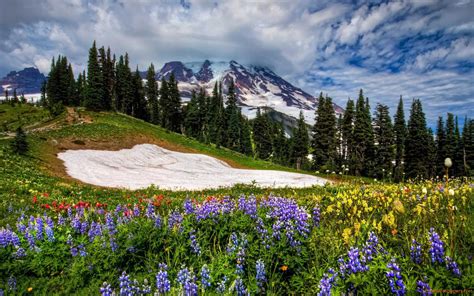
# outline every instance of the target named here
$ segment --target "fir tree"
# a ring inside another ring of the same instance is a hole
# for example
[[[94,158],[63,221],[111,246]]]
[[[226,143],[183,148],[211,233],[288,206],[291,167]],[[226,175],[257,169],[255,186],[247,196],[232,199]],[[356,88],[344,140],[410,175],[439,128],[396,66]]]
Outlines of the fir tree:
[[[163,111],[163,116],[167,116],[169,125],[167,128],[175,132],[180,132],[182,123],[181,104],[181,100],[179,91],[178,87],[178,83],[175,79],[174,73],[172,73],[168,82],[169,98],[167,112],[165,115]]]
[[[337,156],[336,151],[336,118],[331,98],[328,97],[324,98],[321,92],[319,99],[318,110],[317,108],[315,123],[312,130],[312,137],[313,159],[314,165],[316,169],[327,169],[334,170]]]
[[[12,105],[18,104],[19,102],[18,96],[17,94],[17,90],[15,87],[13,91],[13,96],[11,102],[12,100]]]
[[[463,147],[463,163],[464,163],[463,167],[465,171],[464,174],[467,176],[474,176],[474,120],[466,118],[464,124],[462,135]]]
[[[370,162],[372,161],[371,156],[373,144],[373,133],[369,109],[367,105],[368,101],[364,99],[362,88],[359,94],[356,106],[353,135],[353,148],[351,161],[353,165],[353,171],[355,175],[367,175],[372,165]]]
[[[200,129],[200,120],[198,106],[198,100],[196,92],[193,89],[190,102],[187,104],[186,109],[186,115],[184,121],[184,130],[186,135],[190,137],[197,138],[198,138],[199,133]]]
[[[13,152],[23,155],[27,153],[29,149],[29,145],[28,144],[26,135],[21,127],[17,127],[16,134],[11,145]]]
[[[240,125],[241,121],[237,104],[237,100],[235,92],[235,87],[232,79],[228,88],[227,101],[225,111],[226,124],[227,128],[226,133],[227,136],[226,147],[236,151],[240,151]]]
[[[463,153],[463,143],[459,128],[458,118],[456,115],[455,120],[455,147],[453,163],[454,171],[454,175],[459,177],[464,175],[465,169],[464,170]]]
[[[240,108],[239,109],[239,115],[241,119],[241,125],[240,123],[241,128],[240,139],[240,151],[242,154],[249,155],[249,156],[253,155],[252,143],[251,138],[250,125],[248,121],[248,119],[243,116],[242,116]]]
[[[94,41],[92,46],[89,51],[89,55],[87,77],[86,95],[84,104],[86,108],[90,110],[97,111],[106,110],[103,101],[103,79],[102,74],[98,60],[98,55],[96,46],[96,42]]]
[[[255,146],[255,156],[261,159],[267,159],[270,157],[273,150],[272,143],[271,126],[267,113],[262,114],[260,108],[257,108],[257,112],[256,117],[253,122],[253,138]]]
[[[197,100],[197,107],[199,121],[198,132],[197,137],[199,141],[207,143],[209,142],[209,128],[207,119],[209,99],[204,88],[201,88],[198,95]]]
[[[132,116],[144,120],[148,120],[147,108],[147,104],[146,100],[142,81],[138,67],[137,67],[133,77],[132,86],[133,86],[132,90],[133,90]]]
[[[151,64],[147,72],[147,80],[145,88],[145,91],[148,102],[148,106],[150,117],[150,122],[154,124],[160,124],[160,113],[158,99],[158,86],[157,82],[155,78],[156,75],[153,63]]]
[[[394,178],[397,183],[402,180],[404,169],[405,142],[407,132],[406,127],[404,111],[403,102],[402,96],[400,96],[399,104],[398,105],[394,120],[394,125],[395,147],[395,159]]]
[[[209,138],[211,142],[215,143],[217,147],[218,147],[224,144],[225,121],[223,101],[221,87],[219,87],[216,81],[207,111],[206,120],[208,124],[209,134]]]
[[[39,103],[39,105],[43,107],[47,107],[46,94],[46,88],[47,82],[45,81],[47,80],[43,81],[41,88],[41,95]]]
[[[375,175],[378,177],[385,177],[392,172],[392,162],[394,158],[394,135],[388,106],[382,104],[378,104],[376,108],[375,125],[375,140],[377,144],[375,162]]]
[[[303,167],[306,161],[306,158],[308,154],[309,139],[307,127],[304,118],[302,110],[300,111],[299,120],[298,118],[297,126],[293,133],[291,144],[291,155],[292,163],[295,164],[297,169],[299,169]]]
[[[444,161],[446,157],[446,152],[445,148],[446,142],[446,135],[443,117],[439,117],[437,127],[436,148],[436,170],[437,176],[443,176],[445,172],[444,167]]]
[[[280,122],[275,124],[275,135],[273,141],[273,161],[280,164],[284,165],[288,163],[289,155],[289,142],[285,135],[285,131],[282,122]]]
[[[406,152],[405,156],[406,162],[405,168],[407,178],[426,178],[430,175],[428,171],[429,163],[428,157],[430,148],[430,136],[427,130],[425,116],[422,107],[421,101],[417,99],[414,99],[410,111],[410,117],[408,123],[408,130],[406,142]]]

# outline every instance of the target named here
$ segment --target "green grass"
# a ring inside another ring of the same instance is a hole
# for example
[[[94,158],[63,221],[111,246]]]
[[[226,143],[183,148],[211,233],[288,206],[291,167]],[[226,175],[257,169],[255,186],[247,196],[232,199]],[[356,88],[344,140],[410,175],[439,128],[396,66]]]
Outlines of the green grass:
[[[29,104],[18,104],[14,106],[5,103],[0,105],[0,132],[5,132],[14,131],[20,126],[28,126],[39,123],[49,120],[48,112],[43,108],[39,107]]]

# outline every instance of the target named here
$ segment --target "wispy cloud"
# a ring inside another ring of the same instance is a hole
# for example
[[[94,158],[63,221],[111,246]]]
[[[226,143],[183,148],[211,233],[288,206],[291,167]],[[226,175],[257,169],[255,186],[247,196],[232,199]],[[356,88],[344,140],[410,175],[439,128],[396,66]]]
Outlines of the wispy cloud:
[[[143,69],[151,62],[158,64],[171,60],[187,61],[209,59],[227,60],[234,59],[244,63],[254,63],[269,66],[279,74],[312,93],[327,92],[342,106],[348,97],[355,97],[360,87],[375,102],[384,102],[393,107],[402,93],[408,103],[412,97],[422,98],[429,121],[448,110],[462,115],[473,115],[474,81],[474,1],[425,1],[417,0],[372,2],[358,1],[274,1],[270,0],[252,1],[217,1],[195,0],[186,1],[50,0],[39,1],[17,0],[5,0],[0,15],[0,76],[10,70],[34,65],[47,73],[51,57],[58,54],[66,54],[78,71],[85,67],[88,47],[95,38],[99,44],[110,45],[113,51],[120,54],[126,51],[130,54],[132,63]]]

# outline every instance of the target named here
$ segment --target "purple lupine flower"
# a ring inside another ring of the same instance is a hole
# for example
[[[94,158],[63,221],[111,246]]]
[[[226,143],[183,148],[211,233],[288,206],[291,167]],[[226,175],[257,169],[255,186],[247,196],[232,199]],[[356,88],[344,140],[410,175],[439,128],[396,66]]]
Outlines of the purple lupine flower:
[[[186,268],[182,268],[178,273],[177,279],[183,289],[184,295],[188,296],[192,296],[197,295],[198,287],[196,283],[195,282],[195,276]]]
[[[78,216],[74,216],[74,217],[71,221],[71,227],[74,229],[76,233],[80,233],[81,231],[81,227],[82,225],[80,219],[79,220]]]
[[[124,270],[122,274],[119,278],[119,283],[120,281],[119,287],[120,285],[120,290],[119,295],[127,296],[132,295],[131,284],[129,277]]]
[[[251,195],[247,200],[243,194],[239,199],[238,202],[238,206],[241,211],[248,215],[252,218],[256,218],[257,216],[257,204],[256,197],[252,195]]]
[[[265,264],[264,264],[263,260],[259,259],[256,263],[256,274],[257,286],[261,289],[263,289],[264,283],[265,283],[267,279],[266,280]]]
[[[319,289],[320,289],[317,295],[320,296],[330,296],[331,294],[331,290],[335,281],[337,274],[332,268],[330,268],[327,273],[324,274],[319,284]]]
[[[2,228],[1,230],[0,228],[0,247],[2,247],[4,248],[10,245],[17,247],[20,245],[20,241],[18,235],[14,232],[9,229]]]
[[[117,233],[116,226],[114,222],[113,216],[109,213],[107,213],[106,216],[106,224],[108,231],[109,235],[113,235]]]
[[[241,246],[242,247],[239,247],[237,254],[236,263],[237,261],[236,268],[236,273],[240,275],[242,275],[244,272],[245,254],[245,248]]]
[[[18,247],[16,251],[13,255],[14,258],[19,259],[20,259],[26,256],[26,252],[22,247]]]
[[[391,269],[389,270],[391,271],[386,272],[386,276],[389,280],[390,287],[393,294],[400,295],[405,295],[406,293],[406,288],[403,282],[401,274],[401,271],[399,267],[396,263],[395,259],[393,259],[387,264],[387,268]]]
[[[49,242],[53,242],[55,239],[53,229],[49,226],[47,226],[46,229],[46,233],[47,239]]]
[[[145,214],[146,217],[151,219],[152,218],[155,216],[155,209],[153,203],[149,202],[147,206],[147,208]]]
[[[40,217],[39,216],[36,220],[36,239],[38,240],[42,240],[44,236],[43,231],[44,227],[44,223],[42,218]]]
[[[460,277],[461,275],[461,273],[457,264],[451,257],[447,256],[445,257],[446,263],[446,268],[450,271],[456,276]]]
[[[230,240],[227,247],[227,252],[229,253],[233,253],[237,248],[239,244],[238,238],[236,233],[233,232],[230,237]]]
[[[81,223],[80,226],[80,233],[83,234],[87,233],[88,223],[89,222],[85,221]]]
[[[222,280],[222,281],[219,282],[217,286],[216,291],[221,294],[225,293],[227,280],[228,280],[227,276],[224,276]]]
[[[268,231],[265,226],[262,219],[259,216],[256,220],[256,225],[257,233],[259,233],[262,244],[266,247],[264,248],[269,249],[270,247],[269,242],[270,244],[270,238],[268,232]]]
[[[160,228],[162,224],[162,220],[160,215],[157,213],[155,216],[155,222],[154,224],[156,228]]]
[[[182,229],[181,224],[183,220],[183,218],[180,212],[176,210],[172,212],[168,219],[168,228],[171,230],[175,228],[176,227],[181,231]]]
[[[170,291],[170,282],[168,278],[167,268],[166,264],[162,263],[159,264],[159,269],[160,269],[156,276],[156,287],[158,291],[158,293],[163,294]]]
[[[100,288],[100,290],[101,296],[111,296],[113,295],[113,291],[110,285],[106,282],[104,282]]]
[[[422,260],[422,253],[421,244],[419,243],[414,239],[412,240],[412,244],[410,248],[410,256],[413,262],[417,264],[421,264]]]
[[[191,200],[192,199],[187,198],[186,199],[183,206],[185,214],[189,215],[194,213],[194,206]]]
[[[356,248],[352,247],[348,252],[348,261],[346,262],[341,257],[338,261],[340,265],[339,266],[340,273],[342,277],[355,273],[367,271],[369,270],[369,267],[365,264],[366,260],[364,256],[360,254],[360,252],[358,248]]]
[[[29,228],[25,234],[26,239],[28,243],[30,249],[35,249],[36,246],[35,239],[34,235],[32,234],[30,229]]]
[[[362,252],[368,261],[372,261],[373,257],[380,253],[384,251],[384,249],[380,246],[378,238],[375,233],[371,231],[369,234],[369,237],[365,243]]]
[[[58,225],[63,226],[65,225],[66,220],[60,213],[58,216]]]
[[[235,209],[235,203],[229,196],[225,196],[222,201],[222,213],[224,214],[228,214],[234,211]]]
[[[424,282],[420,280],[418,280],[417,283],[417,287],[416,291],[423,296],[430,296],[432,295],[432,291],[428,283]]]
[[[201,282],[203,288],[205,289],[211,286],[211,281],[210,272],[207,266],[208,265],[203,265],[200,272]]]
[[[141,211],[140,210],[139,206],[136,204],[135,203],[133,210],[133,216],[137,217],[140,216]]]
[[[321,207],[317,206],[315,207],[314,207],[312,212],[313,226],[315,227],[319,227],[320,223],[320,208]]]
[[[94,241],[95,237],[99,237],[102,236],[102,227],[100,223],[93,221],[90,226],[88,233],[89,241],[92,242]]]
[[[110,237],[109,241],[110,243],[111,250],[114,252],[118,249],[118,245],[113,237]]]
[[[210,218],[214,218],[220,215],[222,205],[221,205],[219,201],[212,199],[207,201],[203,202],[201,206],[196,208],[195,211],[196,216],[196,220],[199,221]]]
[[[20,222],[17,223],[17,228],[19,232],[23,234],[23,232],[24,234],[27,228],[27,226]]]
[[[86,257],[87,255],[87,251],[86,253],[85,246],[82,244],[78,245],[78,247],[79,253],[81,257]]]
[[[70,248],[70,252],[73,257],[76,257],[78,254],[78,248],[74,246],[71,246]]]
[[[201,249],[196,237],[194,228],[193,230],[192,228],[189,233],[189,235],[191,250],[196,254],[201,255]]]
[[[250,295],[247,290],[241,278],[237,278],[235,281],[235,288],[238,296],[241,296]]]
[[[432,263],[443,263],[444,261],[444,244],[437,233],[435,232],[434,228],[431,228],[429,234],[430,243],[431,245],[429,251],[431,258]]]
[[[46,225],[52,229],[54,228],[54,223],[52,219],[50,217],[46,216],[45,215]]]

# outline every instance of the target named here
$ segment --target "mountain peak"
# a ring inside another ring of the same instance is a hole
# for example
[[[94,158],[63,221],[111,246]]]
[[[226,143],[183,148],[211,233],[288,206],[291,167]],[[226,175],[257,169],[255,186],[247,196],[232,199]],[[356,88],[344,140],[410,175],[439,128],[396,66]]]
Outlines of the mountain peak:
[[[210,94],[214,86],[215,82],[222,82],[225,91],[231,80],[235,81],[238,103],[242,108],[244,113],[252,117],[257,107],[265,107],[291,116],[297,118],[301,109],[304,113],[308,123],[311,123],[314,119],[314,111],[318,103],[317,97],[313,96],[290,83],[265,66],[257,65],[243,65],[234,60],[226,62],[218,62],[207,60],[199,62],[189,62],[185,63],[178,61],[167,62],[157,74],[157,79],[168,79],[172,72],[179,83],[178,85],[182,96],[185,100],[190,98],[193,90],[197,90],[202,87]],[[343,109],[335,104],[334,106],[337,113],[342,113]]]
[[[37,68],[33,67],[27,67],[22,70],[18,71],[12,71],[4,77],[0,79],[0,92],[3,93],[6,89],[10,92],[16,89],[18,94],[22,93],[29,94],[35,93],[39,93],[42,85],[46,78]]]

